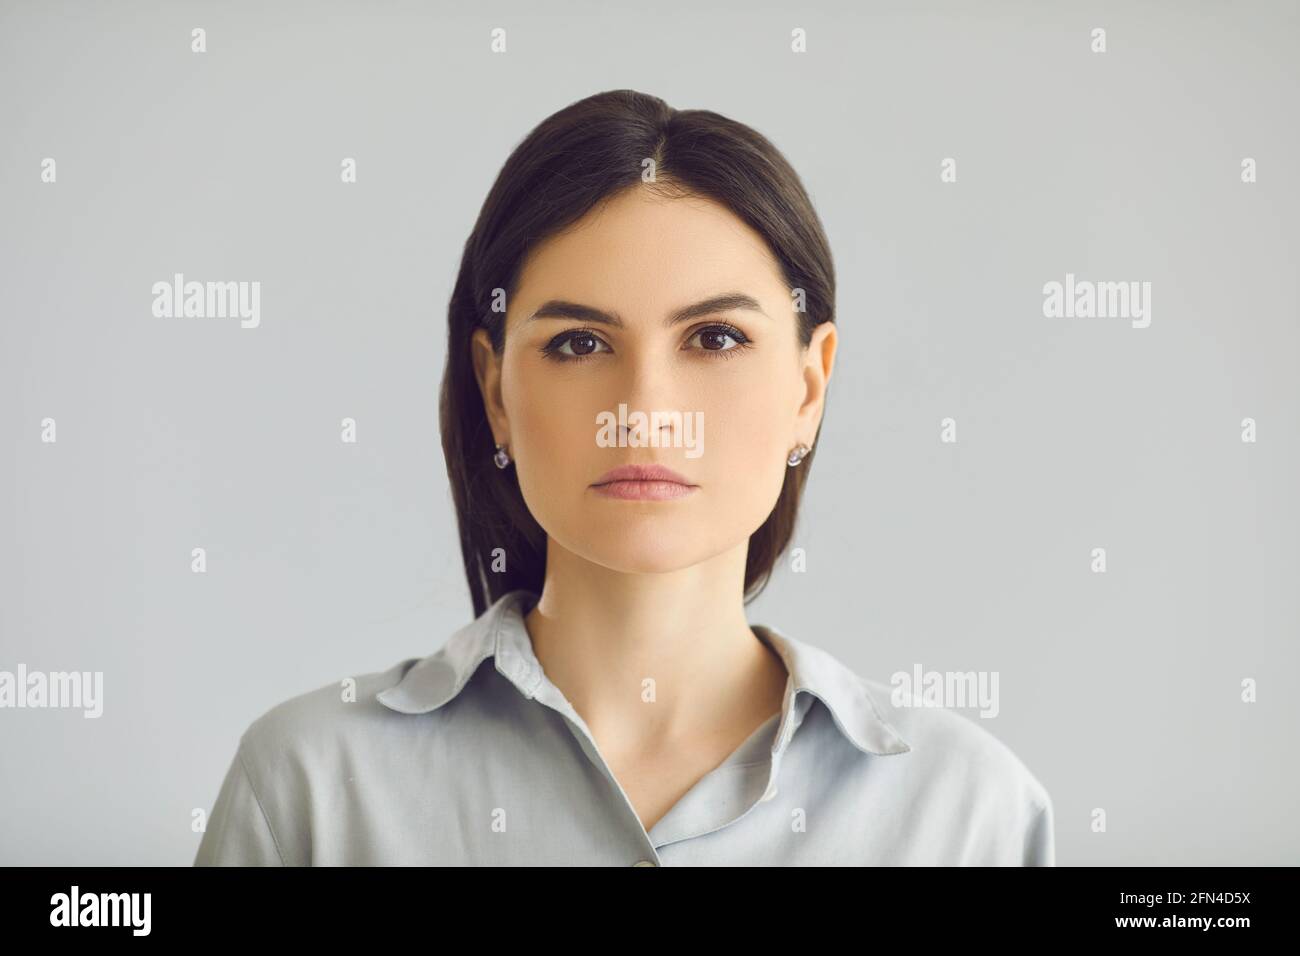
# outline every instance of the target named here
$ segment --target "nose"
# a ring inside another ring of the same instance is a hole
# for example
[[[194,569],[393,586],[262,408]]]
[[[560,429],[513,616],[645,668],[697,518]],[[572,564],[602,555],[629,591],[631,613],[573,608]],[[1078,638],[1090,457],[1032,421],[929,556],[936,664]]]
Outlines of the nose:
[[[638,444],[657,445],[661,447],[672,447],[677,443],[674,420],[675,416],[664,414],[667,409],[649,409],[626,404],[626,412],[619,415],[621,438],[624,444],[632,445],[634,434]],[[644,418],[634,414],[638,412],[644,413]],[[654,432],[658,433],[656,442]]]
[[[627,406],[626,417],[621,411],[618,415],[622,437],[627,440],[636,429],[644,429],[646,441],[652,443],[657,439],[660,445],[672,447],[679,437],[681,416],[685,411],[678,402],[682,393],[671,358],[658,349],[640,349],[626,364],[627,374],[618,393],[619,403]],[[634,413],[642,413],[644,418],[627,419]]]

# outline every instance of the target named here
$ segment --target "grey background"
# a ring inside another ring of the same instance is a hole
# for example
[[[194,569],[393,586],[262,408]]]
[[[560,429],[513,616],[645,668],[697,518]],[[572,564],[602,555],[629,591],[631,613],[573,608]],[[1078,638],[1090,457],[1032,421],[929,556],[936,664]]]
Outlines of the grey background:
[[[616,11],[605,3],[530,3],[432,4],[0,3],[0,450],[0,669],[104,671],[105,713],[0,709],[0,863],[188,865],[199,842],[190,813],[211,806],[242,729],[269,707],[298,693],[432,651],[471,616],[435,420],[448,296],[462,245],[488,187],[512,147],[544,116],[590,93],[626,86],[731,116],[766,133],[801,172],[828,230],[838,266],[841,350],[798,538],[808,573],[780,572],[750,616],[822,646],[875,680],[912,668],[999,671],[1002,713],[981,723],[1014,749],[1054,797],[1059,864],[1298,863],[1297,527],[1297,9],[1293,3],[659,3]],[[180,270],[192,279],[262,281],[262,327],[242,330],[237,319],[154,319],[150,286]],[[1043,318],[1041,286],[1069,272],[1085,279],[1152,282],[1152,322]],[[358,158],[359,183],[338,182],[342,157]],[[939,443],[939,419],[957,419],[959,443]],[[489,53],[489,30],[507,28],[508,53]],[[1091,27],[1107,28],[1109,52],[1089,52]],[[358,444],[339,442],[342,417],[358,419]],[[207,28],[208,53],[189,52],[191,27]],[[1257,158],[1259,183],[1239,182],[1243,156]],[[958,159],[958,183],[938,182],[944,156]],[[789,52],[791,28],[808,30],[809,52]],[[1089,571],[1091,548],[1107,548],[1109,572]],[[208,549],[208,574],[189,571],[194,546]],[[40,443],[43,417],[58,420],[58,444]],[[39,181],[45,156],[58,160],[58,184]],[[1258,420],[1258,444],[1239,441],[1245,416]],[[1258,680],[1258,703],[1240,702],[1242,678]],[[1107,810],[1107,833],[1089,831],[1092,808]]]

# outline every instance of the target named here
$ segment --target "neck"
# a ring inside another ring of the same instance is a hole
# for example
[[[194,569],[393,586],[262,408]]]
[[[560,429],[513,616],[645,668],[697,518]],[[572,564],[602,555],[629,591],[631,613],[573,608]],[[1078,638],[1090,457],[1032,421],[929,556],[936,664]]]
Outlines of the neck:
[[[652,574],[622,573],[588,562],[549,540],[543,594],[524,620],[536,654],[545,673],[579,713],[605,753],[652,753],[698,742],[703,736],[735,734],[735,727],[755,726],[780,709],[788,676],[783,661],[749,627],[744,613],[743,584],[746,545],[682,571]]]

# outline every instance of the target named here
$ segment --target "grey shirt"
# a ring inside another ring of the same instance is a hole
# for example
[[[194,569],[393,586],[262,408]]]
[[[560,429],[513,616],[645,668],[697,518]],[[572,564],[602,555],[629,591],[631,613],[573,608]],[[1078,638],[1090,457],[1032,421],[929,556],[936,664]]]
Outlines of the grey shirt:
[[[758,624],[752,631],[780,654],[790,675],[781,709],[714,769],[703,776],[647,832],[581,718],[540,667],[523,620],[538,596],[520,589],[503,596],[432,655],[294,697],[262,714],[244,731],[217,797],[194,862],[207,865],[1054,865],[1053,809],[1048,793],[1006,745],[969,719],[946,709],[892,706],[889,687],[860,677],[826,651]]]

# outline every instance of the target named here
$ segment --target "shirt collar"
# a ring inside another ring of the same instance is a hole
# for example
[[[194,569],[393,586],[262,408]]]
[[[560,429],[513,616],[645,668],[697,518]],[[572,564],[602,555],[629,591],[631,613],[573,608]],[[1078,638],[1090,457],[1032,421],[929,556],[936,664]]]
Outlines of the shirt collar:
[[[453,634],[444,647],[407,667],[398,682],[378,693],[376,699],[390,709],[407,715],[434,711],[458,695],[485,659],[492,656],[496,669],[531,700],[545,679],[523,620],[538,598],[534,592],[520,589],[503,595],[480,616]],[[912,748],[883,717],[860,678],[831,654],[813,645],[789,637],[766,625],[751,625],[756,634],[779,653],[793,679],[788,685],[777,739],[772,751],[784,750],[815,697],[827,707],[838,730],[861,751],[877,755],[906,753]]]

